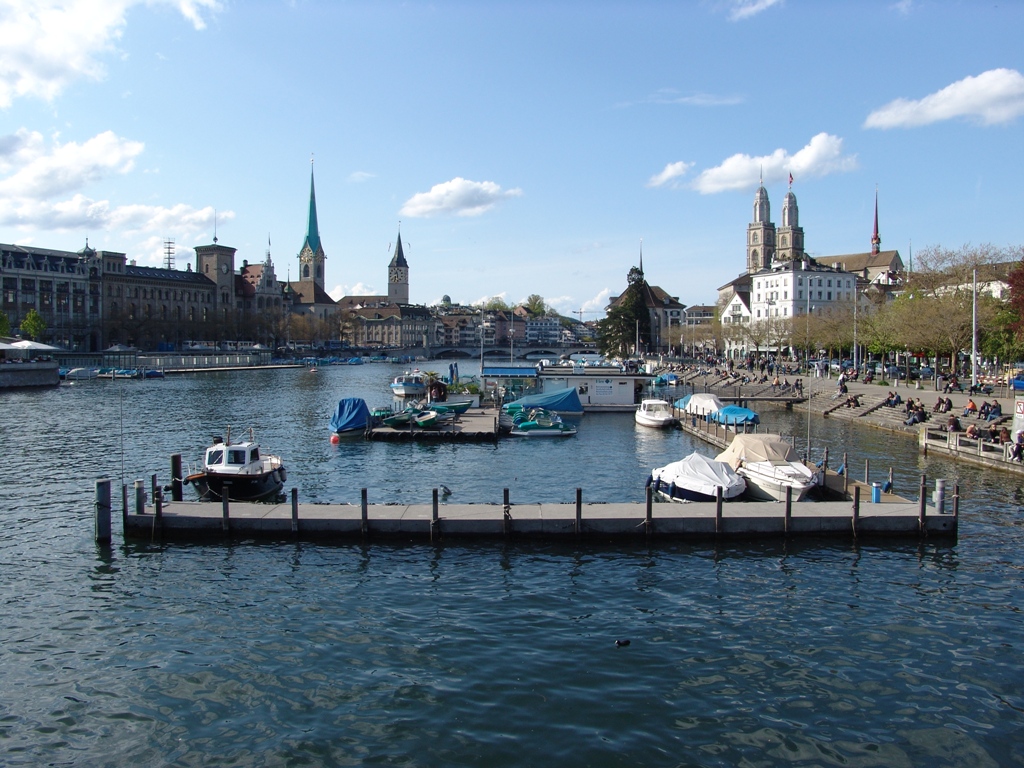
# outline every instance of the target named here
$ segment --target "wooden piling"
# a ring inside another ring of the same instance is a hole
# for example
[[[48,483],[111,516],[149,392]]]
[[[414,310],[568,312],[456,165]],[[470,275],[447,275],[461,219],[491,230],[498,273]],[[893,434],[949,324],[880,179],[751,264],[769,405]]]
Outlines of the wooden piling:
[[[299,529],[298,520],[298,489],[293,487],[291,490],[291,529],[293,533],[297,533]]]
[[[716,513],[715,530],[716,534],[720,534],[722,531],[723,503],[723,498],[722,487],[719,485],[716,489]]]
[[[854,490],[853,501],[852,524],[852,529],[854,537],[857,537],[860,513],[860,486],[855,486]]]
[[[511,522],[510,495],[509,488],[503,488],[503,533],[506,537],[510,535],[511,531]]]
[[[870,463],[870,459],[865,459],[864,482],[865,485],[870,485],[869,475]]]
[[[226,481],[223,483],[222,498],[222,530],[225,532],[229,532],[230,528],[229,515],[229,492],[231,483]]]
[[[848,493],[848,486],[850,471],[848,463],[848,455],[845,451],[843,454],[843,490],[844,494]]]
[[[960,497],[959,484],[955,483],[953,488],[952,509],[952,514],[954,518],[954,525],[958,524],[959,504]]]
[[[888,494],[895,494],[894,483],[894,472],[892,467],[890,467],[888,473]]]
[[[784,521],[784,530],[785,534],[789,535],[792,513],[792,488],[789,486],[786,487],[785,512]]]
[[[645,489],[645,535],[650,536],[653,530],[652,523],[653,489],[649,484]]]
[[[95,490],[94,529],[95,541],[100,544],[109,544],[111,540],[111,481],[106,478],[96,480]]]
[[[121,487],[122,497],[122,531],[125,529],[128,515],[128,488],[126,483],[122,483]]]
[[[368,532],[368,490],[365,488],[361,488],[361,532],[363,536],[366,536]]]
[[[134,481],[135,497],[135,510],[137,515],[145,515],[145,495],[144,482],[141,478]]]
[[[162,522],[162,493],[157,483],[157,476],[155,473],[151,475],[151,490],[156,520],[158,525]]]
[[[179,502],[183,500],[183,487],[182,458],[181,454],[171,454],[171,495],[172,501]]]
[[[582,489],[577,486],[576,491],[575,520],[575,532],[578,536],[582,531]]]
[[[430,540],[433,542],[439,527],[439,505],[438,488],[432,488],[432,507],[430,527]]]
[[[926,508],[927,499],[926,498],[926,475],[922,473],[921,477],[919,493],[919,531],[923,533],[925,530]]]

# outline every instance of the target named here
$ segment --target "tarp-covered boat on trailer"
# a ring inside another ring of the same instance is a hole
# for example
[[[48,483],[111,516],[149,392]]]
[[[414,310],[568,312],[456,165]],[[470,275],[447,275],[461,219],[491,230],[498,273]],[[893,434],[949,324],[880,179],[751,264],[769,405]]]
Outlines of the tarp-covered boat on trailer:
[[[370,424],[371,416],[367,405],[362,398],[344,398],[339,401],[330,423],[331,430],[337,434],[356,433],[363,433]]]

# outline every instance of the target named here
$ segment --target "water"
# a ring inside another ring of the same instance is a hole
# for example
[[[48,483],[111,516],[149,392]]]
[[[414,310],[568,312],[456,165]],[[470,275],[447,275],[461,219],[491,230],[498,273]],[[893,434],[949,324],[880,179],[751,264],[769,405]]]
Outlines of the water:
[[[964,494],[959,541],[841,543],[816,541],[584,546],[528,543],[321,545],[304,543],[124,544],[115,526],[115,545],[106,549],[92,543],[92,489],[95,478],[167,477],[171,452],[195,460],[211,435],[252,426],[264,447],[284,455],[303,499],[354,503],[365,486],[373,501],[427,501],[439,482],[453,489],[452,501],[498,501],[507,485],[514,501],[571,500],[579,484],[587,500],[640,501],[646,472],[695,448],[686,435],[634,429],[629,416],[585,416],[578,437],[564,441],[503,441],[499,445],[411,446],[328,441],[327,421],[339,396],[361,395],[372,405],[386,402],[390,365],[301,371],[258,371],[139,382],[89,382],[48,391],[4,393],[0,418],[2,444],[0,569],[0,765],[592,765],[807,766],[1020,765],[1023,761],[1022,484],[1014,477],[919,455],[913,441],[816,417],[811,421],[813,453],[828,441],[834,458],[845,446],[857,477],[869,455],[875,480],[893,465],[897,488],[913,496],[921,473],[962,483]],[[767,423],[806,438],[805,414],[765,411]]]

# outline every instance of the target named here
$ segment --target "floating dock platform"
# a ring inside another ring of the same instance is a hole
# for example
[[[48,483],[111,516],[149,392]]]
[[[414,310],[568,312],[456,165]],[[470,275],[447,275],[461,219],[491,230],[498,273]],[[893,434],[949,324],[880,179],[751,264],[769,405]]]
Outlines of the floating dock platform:
[[[406,442],[496,442],[499,436],[498,421],[498,414],[497,410],[472,409],[463,414],[459,415],[456,420],[434,428],[420,428],[414,424],[396,428],[380,426],[367,430],[365,437],[370,440],[379,441]]]
[[[146,506],[140,480],[136,482],[136,508],[122,512],[125,538],[180,539],[235,536],[271,539],[342,540],[346,539],[395,538],[428,541],[467,539],[524,539],[547,540],[705,539],[718,537],[756,539],[793,536],[855,538],[862,537],[956,537],[958,528],[958,493],[954,491],[950,513],[945,511],[945,497],[936,498],[936,506],[928,507],[923,481],[921,500],[912,501],[885,494],[875,503],[862,503],[862,484],[852,482],[852,500],[807,502],[652,503],[650,496],[645,503],[584,503],[578,488],[575,503],[479,504],[439,504],[436,490],[431,504],[368,504],[365,490],[360,504],[299,504],[297,488],[292,490],[290,503],[212,503],[173,501]],[[97,481],[97,531],[102,510],[106,510],[109,539],[109,481]],[[105,496],[100,484],[107,482]]]

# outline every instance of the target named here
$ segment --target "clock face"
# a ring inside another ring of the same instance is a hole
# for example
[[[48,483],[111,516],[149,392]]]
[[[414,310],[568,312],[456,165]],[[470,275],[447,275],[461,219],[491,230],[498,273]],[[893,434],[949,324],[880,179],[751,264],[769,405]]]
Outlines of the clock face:
[[[390,270],[390,279],[394,282],[399,280],[399,271],[396,267]]]
[[[228,272],[228,266],[226,263],[222,263],[221,268],[222,273],[226,275]]]

